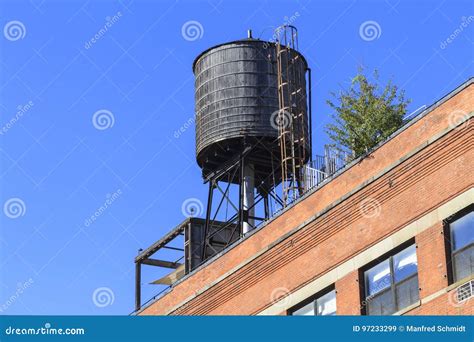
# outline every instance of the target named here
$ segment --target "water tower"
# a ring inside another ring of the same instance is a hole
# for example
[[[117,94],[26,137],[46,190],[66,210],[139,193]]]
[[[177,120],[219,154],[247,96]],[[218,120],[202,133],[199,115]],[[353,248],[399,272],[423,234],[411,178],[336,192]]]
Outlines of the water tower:
[[[284,26],[275,31],[276,42],[270,42],[252,38],[250,31],[248,38],[215,46],[201,53],[194,61],[196,126],[196,158],[204,179],[209,185],[209,192],[205,219],[196,217],[188,218],[146,249],[141,251],[135,259],[136,310],[141,309],[141,266],[147,265],[174,270],[151,283],[171,285],[226,249],[227,246],[238,240],[262,222],[272,217],[275,212],[284,208],[316,184],[318,179],[307,174],[311,153],[311,91],[310,70],[304,57],[298,50],[298,39],[296,29],[291,26]],[[162,249],[184,252],[178,259],[170,261],[155,258]],[[184,248],[176,247],[175,240],[184,238]]]
[[[204,233],[203,260],[206,253],[206,246],[211,246],[215,236],[224,234],[228,240],[220,243],[230,244],[254,228],[258,223],[271,217],[269,203],[274,202],[283,208],[300,195],[304,188],[303,168],[311,156],[310,112],[308,113],[307,79],[310,75],[306,60],[298,50],[298,39],[296,29],[291,26],[284,26],[276,30],[277,42],[268,42],[253,38],[250,31],[247,39],[234,41],[209,48],[197,56],[193,64],[193,71],[195,76],[196,152],[197,163],[201,167],[204,181],[209,183],[209,192]],[[217,218],[224,206],[234,212],[224,220]],[[238,195],[233,198],[229,195],[230,186],[238,188]],[[256,208],[259,203],[263,204],[262,215],[257,215]],[[217,221],[219,228],[215,229]]]

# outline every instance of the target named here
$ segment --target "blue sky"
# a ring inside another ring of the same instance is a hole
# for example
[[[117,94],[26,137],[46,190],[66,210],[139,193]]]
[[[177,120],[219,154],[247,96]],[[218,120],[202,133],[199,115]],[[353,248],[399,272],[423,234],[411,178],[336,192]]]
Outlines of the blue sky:
[[[134,307],[134,258],[139,248],[145,248],[183,220],[182,203],[194,197],[205,203],[207,192],[194,157],[194,127],[187,125],[194,114],[192,61],[203,50],[213,45],[246,37],[246,30],[252,28],[256,38],[270,39],[274,28],[295,17],[293,24],[299,28],[300,50],[306,57],[313,71],[313,152],[319,153],[328,141],[323,128],[329,121],[330,108],[324,103],[330,92],[345,87],[362,63],[369,70],[379,68],[382,82],[390,78],[412,99],[409,111],[431,104],[473,75],[474,9],[471,1],[159,1],[100,1],[2,0],[0,4],[0,101],[0,203],[3,209],[0,214],[0,314],[128,314]],[[197,36],[183,35],[183,25],[196,20],[200,31]],[[143,283],[157,279],[162,272],[146,266]],[[375,36],[361,34],[361,26],[368,21],[376,29]],[[160,291],[160,287],[144,285],[144,300]],[[94,222],[86,220],[107,202],[107,207]],[[108,22],[107,31],[95,41],[90,41]],[[93,122],[94,113],[102,119]]]

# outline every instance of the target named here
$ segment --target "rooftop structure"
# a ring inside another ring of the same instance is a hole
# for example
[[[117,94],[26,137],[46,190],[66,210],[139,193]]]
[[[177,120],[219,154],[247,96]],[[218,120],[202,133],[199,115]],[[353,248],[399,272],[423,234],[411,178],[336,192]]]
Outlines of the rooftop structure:
[[[308,86],[299,79],[297,88],[286,89],[278,68],[289,61],[278,61],[278,53],[283,50],[301,73],[306,64],[294,45],[265,43],[250,38],[208,49],[196,59],[193,69],[196,75],[197,159],[210,188],[206,217],[187,219],[136,257],[136,313],[141,314],[421,314],[473,314],[473,305],[465,302],[474,292],[474,217],[473,210],[474,158],[472,120],[474,113],[474,80],[470,79],[416,116],[388,139],[366,155],[349,163],[346,155],[327,148],[323,157],[309,158],[307,123],[310,115],[298,126],[283,124],[285,112],[293,123],[306,116],[307,98],[302,106],[285,106],[285,96]],[[172,272],[152,283],[166,286],[160,293],[143,305],[141,299],[141,265],[148,265],[169,268]],[[177,260],[159,260],[152,256],[165,248],[178,249],[171,242],[183,236],[182,256]],[[219,210],[226,201],[236,212],[230,217],[219,216]],[[279,204],[276,210],[270,211],[269,197]],[[272,126],[267,120],[274,114],[278,121]],[[296,133],[297,138],[288,140],[286,136]],[[265,202],[262,209],[256,208],[260,201]],[[271,71],[274,64],[278,66],[275,74]],[[262,86],[273,94],[261,92]],[[215,192],[221,195],[216,202]]]

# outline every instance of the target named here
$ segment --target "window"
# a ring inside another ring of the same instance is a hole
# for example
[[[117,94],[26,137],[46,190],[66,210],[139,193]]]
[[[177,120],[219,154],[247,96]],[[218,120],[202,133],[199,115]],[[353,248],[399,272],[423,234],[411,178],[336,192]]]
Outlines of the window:
[[[472,206],[454,216],[449,223],[450,233],[451,263],[453,278],[454,282],[457,282],[474,274],[474,212]]]
[[[336,293],[335,288],[331,290],[322,292],[322,294],[311,298],[310,300],[298,305],[294,308],[290,310],[290,315],[301,316],[312,316],[316,315],[320,316],[331,315],[336,315]]]
[[[414,244],[396,253],[364,272],[365,286],[365,299],[364,304],[367,315],[390,315],[414,303],[419,299],[416,248]]]

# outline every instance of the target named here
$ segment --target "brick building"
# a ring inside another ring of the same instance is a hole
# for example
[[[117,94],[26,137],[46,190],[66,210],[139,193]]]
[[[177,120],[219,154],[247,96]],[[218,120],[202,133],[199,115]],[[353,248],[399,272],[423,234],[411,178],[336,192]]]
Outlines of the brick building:
[[[470,79],[421,113],[366,156],[353,162],[280,213],[197,268],[183,276],[183,272],[171,280],[172,286],[166,293],[150,302],[137,312],[141,315],[295,315],[428,314],[451,315],[473,315],[474,267],[474,151],[473,147],[474,79]]]

